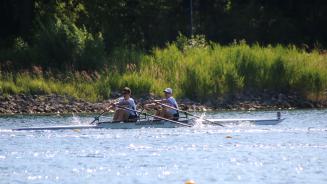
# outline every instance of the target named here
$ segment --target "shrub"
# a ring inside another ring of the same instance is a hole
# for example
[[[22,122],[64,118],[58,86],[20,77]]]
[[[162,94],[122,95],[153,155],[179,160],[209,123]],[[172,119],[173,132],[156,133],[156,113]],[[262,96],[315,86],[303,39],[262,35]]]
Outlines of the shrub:
[[[167,87],[173,88],[175,97],[187,97],[199,101],[205,101],[225,97],[230,97],[245,92],[256,92],[261,93],[266,91],[287,93],[298,92],[305,98],[321,99],[327,89],[327,57],[315,51],[308,53],[291,46],[285,47],[281,45],[264,47],[257,45],[250,46],[243,42],[224,46],[212,42],[205,47],[201,44],[181,49],[178,44],[186,44],[180,41],[182,43],[172,43],[163,48],[155,48],[148,54],[135,49],[121,48],[114,50],[109,61],[110,65],[102,68],[100,74],[96,74],[86,71],[61,72],[55,75],[50,72],[45,72],[41,69],[33,73],[7,74],[1,74],[0,89],[2,93],[14,94],[19,93],[42,94],[65,94],[94,101],[109,98],[112,91],[120,91],[123,87],[128,86],[132,89],[134,95],[138,96],[152,92],[158,95],[162,95],[162,90]],[[90,64],[96,62],[90,58]],[[185,37],[186,43],[190,42]],[[93,49],[97,50],[94,44]]]
[[[106,57],[103,39],[101,33],[94,36],[87,32],[86,28],[78,28],[74,23],[67,21],[63,21],[59,18],[55,18],[47,24],[40,23],[40,30],[37,34],[35,43],[34,52],[37,53],[37,65],[40,65],[46,68],[63,69],[75,69],[79,70],[86,69],[91,70],[98,69],[102,68],[105,62]]]

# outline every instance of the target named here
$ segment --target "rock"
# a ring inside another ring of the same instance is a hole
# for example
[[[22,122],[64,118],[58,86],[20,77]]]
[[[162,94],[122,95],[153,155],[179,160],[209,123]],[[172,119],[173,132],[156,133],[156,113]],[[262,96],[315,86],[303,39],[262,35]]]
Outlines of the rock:
[[[228,97],[222,97],[210,100],[203,105],[186,98],[182,99],[178,102],[181,110],[198,111],[204,111],[228,109],[235,110],[246,110],[269,109],[285,108],[286,109],[297,107],[304,108],[320,108],[327,107],[327,100],[323,101],[317,101],[317,102],[304,99],[299,95],[295,93],[289,94],[283,94],[281,93],[277,94],[272,92],[266,91],[263,95],[256,92],[240,94]],[[73,97],[57,95],[53,94],[49,95],[28,95],[20,94],[16,95],[0,96],[0,114],[21,113],[73,113],[71,112],[78,113],[82,112],[89,113],[96,113],[100,112],[111,103],[113,99],[104,100],[101,102],[93,103],[83,100],[77,99]],[[155,98],[158,99],[154,94],[147,94],[135,101],[140,108],[147,99]],[[112,94],[118,97],[119,93],[113,93]]]
[[[37,106],[36,112],[44,112],[44,107],[43,109],[40,105],[38,108]]]

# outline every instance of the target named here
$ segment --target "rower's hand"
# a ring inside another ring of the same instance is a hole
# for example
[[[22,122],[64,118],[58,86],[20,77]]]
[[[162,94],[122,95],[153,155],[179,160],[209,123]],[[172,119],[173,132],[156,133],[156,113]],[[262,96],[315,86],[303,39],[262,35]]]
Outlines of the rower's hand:
[[[152,102],[157,103],[161,103],[162,100],[155,100]]]
[[[116,107],[117,106],[113,103],[111,104],[107,107],[106,108],[107,111],[111,109]]]

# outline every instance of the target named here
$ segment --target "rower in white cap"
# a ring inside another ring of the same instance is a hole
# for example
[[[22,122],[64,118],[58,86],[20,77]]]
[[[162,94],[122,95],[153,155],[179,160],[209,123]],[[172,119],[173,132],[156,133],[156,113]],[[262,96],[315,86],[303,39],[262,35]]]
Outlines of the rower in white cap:
[[[172,96],[173,92],[171,88],[167,88],[162,92],[164,92],[165,98],[166,99],[158,100],[153,101],[157,103],[167,104],[165,105],[167,106],[163,106],[160,110],[157,111],[156,115],[167,119],[171,119],[177,121],[179,118],[179,113],[176,109],[178,109],[178,105],[174,97]],[[172,108],[166,107],[168,106],[172,107]],[[147,107],[149,107],[148,105]],[[173,107],[174,109],[172,109]]]

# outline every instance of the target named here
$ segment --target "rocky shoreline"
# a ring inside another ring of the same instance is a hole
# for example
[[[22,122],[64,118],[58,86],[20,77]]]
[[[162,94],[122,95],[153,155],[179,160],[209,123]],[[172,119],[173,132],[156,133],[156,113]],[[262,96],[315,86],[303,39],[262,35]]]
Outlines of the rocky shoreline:
[[[0,114],[59,114],[82,113],[98,113],[103,111],[113,100],[106,100],[94,103],[78,99],[68,96],[54,95],[56,94],[48,95],[27,95],[22,94],[18,95],[0,96]],[[226,110],[253,110],[284,109],[307,108],[327,108],[327,101],[319,102],[315,102],[298,98],[296,95],[283,95],[285,94],[269,95],[246,95],[235,97],[231,100],[218,100],[205,103],[199,103],[186,99],[179,100],[180,107],[184,110],[199,111]],[[140,108],[147,98],[140,98],[136,100]]]

